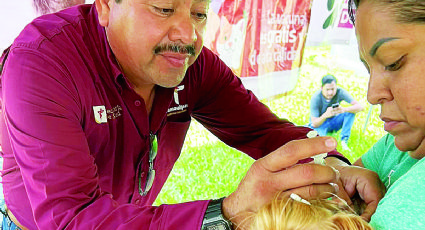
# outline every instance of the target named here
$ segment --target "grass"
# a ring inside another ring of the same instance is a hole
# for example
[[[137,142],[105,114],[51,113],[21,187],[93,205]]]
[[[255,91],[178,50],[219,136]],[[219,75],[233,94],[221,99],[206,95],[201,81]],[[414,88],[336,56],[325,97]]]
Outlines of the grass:
[[[253,162],[251,158],[236,150],[229,147],[222,143],[205,129],[198,122],[192,122],[183,148],[182,153],[157,199],[154,205],[179,203],[189,201],[216,198],[228,195],[235,190],[248,169]],[[311,96],[320,86],[320,80],[323,75],[330,73],[335,75],[338,80],[338,85],[350,92],[354,98],[365,106],[365,110],[356,114],[356,119],[352,129],[352,133],[348,144],[352,151],[346,152],[338,147],[337,149],[353,162],[369,149],[376,141],[384,135],[382,124],[378,117],[379,110],[377,106],[370,107],[366,100],[367,82],[369,77],[360,75],[354,71],[343,69],[333,62],[329,46],[306,47],[303,59],[303,64],[296,89],[288,95],[262,101],[279,117],[285,118],[298,125],[306,125],[309,120],[309,105]],[[369,109],[371,114],[367,127],[364,129]],[[339,141],[339,133],[331,134]]]

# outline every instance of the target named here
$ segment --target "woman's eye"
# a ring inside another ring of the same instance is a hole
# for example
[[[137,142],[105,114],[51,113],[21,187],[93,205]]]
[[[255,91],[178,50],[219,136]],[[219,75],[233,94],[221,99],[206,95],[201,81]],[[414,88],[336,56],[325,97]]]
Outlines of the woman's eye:
[[[389,65],[385,66],[385,70],[390,71],[396,71],[400,69],[403,63],[404,59],[405,56],[403,56],[395,62]]]

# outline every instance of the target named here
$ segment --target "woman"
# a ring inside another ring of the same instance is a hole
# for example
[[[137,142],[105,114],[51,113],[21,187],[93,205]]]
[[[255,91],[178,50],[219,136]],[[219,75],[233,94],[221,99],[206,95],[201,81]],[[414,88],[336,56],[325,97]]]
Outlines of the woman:
[[[355,26],[361,59],[370,73],[368,100],[371,104],[379,104],[381,108],[380,118],[385,122],[384,129],[392,135],[386,136],[381,140],[367,153],[354,164],[376,171],[380,178],[387,186],[387,192],[380,202],[376,211],[372,217],[370,224],[376,229],[425,229],[425,158],[425,43],[425,1],[409,0],[349,0],[349,6],[355,5],[357,11],[351,10],[352,19],[355,19]]]

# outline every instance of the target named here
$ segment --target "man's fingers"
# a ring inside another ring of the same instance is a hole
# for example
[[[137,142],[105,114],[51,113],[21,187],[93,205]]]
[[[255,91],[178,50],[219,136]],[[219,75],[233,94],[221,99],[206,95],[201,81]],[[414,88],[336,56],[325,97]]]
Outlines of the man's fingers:
[[[273,172],[280,171],[295,164],[300,160],[322,153],[328,152],[335,149],[337,144],[336,140],[331,137],[316,137],[314,138],[304,139],[291,141],[279,148],[273,152],[262,158],[257,161],[260,164],[267,170]]]
[[[341,181],[339,180],[337,184],[338,184],[339,188],[341,188],[337,194],[337,196],[343,200],[347,203],[347,205],[351,206],[352,205],[352,201],[351,201],[350,197],[345,190],[343,185]]]
[[[315,184],[338,183],[338,176],[335,170],[328,166],[316,164],[299,164],[287,169],[273,174],[271,180],[274,181],[276,187],[275,189],[280,191],[284,191],[289,189],[296,188],[308,185]],[[287,179],[291,177],[293,179]]]
[[[294,193],[306,200],[317,199],[325,199],[334,196],[331,194],[335,194],[338,190],[331,184],[314,184],[316,185],[311,185],[293,189],[286,191],[285,191],[284,195]]]

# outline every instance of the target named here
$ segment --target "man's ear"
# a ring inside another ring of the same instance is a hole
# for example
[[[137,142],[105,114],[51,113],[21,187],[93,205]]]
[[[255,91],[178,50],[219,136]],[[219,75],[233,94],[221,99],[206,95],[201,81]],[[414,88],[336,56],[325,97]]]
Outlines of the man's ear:
[[[109,22],[109,14],[110,12],[109,1],[112,1],[110,0],[95,0],[96,9],[98,14],[98,19],[101,26],[106,27],[108,26]],[[112,0],[113,1],[115,0]]]

